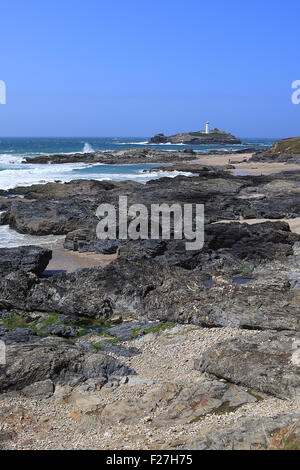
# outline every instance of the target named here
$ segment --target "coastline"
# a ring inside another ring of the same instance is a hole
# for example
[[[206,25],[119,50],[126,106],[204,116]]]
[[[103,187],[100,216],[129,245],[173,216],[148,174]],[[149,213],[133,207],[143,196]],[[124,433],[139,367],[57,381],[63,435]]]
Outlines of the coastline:
[[[52,250],[52,259],[40,276],[17,271],[0,280],[0,297],[6,310],[0,320],[0,338],[5,338],[10,362],[18,355],[23,362],[2,378],[3,392],[0,397],[0,423],[9,432],[1,445],[7,449],[173,449],[210,448],[231,449],[233,441],[236,449],[273,448],[273,434],[279,429],[291,429],[299,418],[298,377],[298,334],[300,218],[298,214],[298,182],[299,166],[278,162],[266,163],[248,162],[252,154],[203,155],[189,162],[187,158],[172,163],[178,170],[176,179],[163,176],[144,185],[132,181],[77,181],[64,185],[59,182],[17,190],[21,197],[13,200],[2,195],[3,219],[21,232],[28,231],[38,241],[38,233],[69,233],[69,246],[88,250],[82,253],[65,249],[62,241],[37,245]],[[107,255],[96,254],[91,248],[111,251],[113,246],[97,246],[93,228],[95,208],[101,201],[117,205],[119,196],[125,193],[133,203],[205,201],[207,211],[206,239],[203,253],[182,252],[179,244],[154,242],[130,242],[118,245],[115,254]],[[39,262],[27,246],[29,262]],[[32,383],[31,368],[34,361],[37,375]],[[189,165],[194,176],[184,176]],[[5,267],[11,262],[4,252]],[[104,370],[100,364],[110,364]]]

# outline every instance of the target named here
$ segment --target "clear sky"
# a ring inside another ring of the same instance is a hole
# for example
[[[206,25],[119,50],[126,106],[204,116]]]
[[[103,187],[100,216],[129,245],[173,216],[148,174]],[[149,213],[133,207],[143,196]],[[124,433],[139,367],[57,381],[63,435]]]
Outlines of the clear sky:
[[[294,80],[300,80],[300,4],[299,0],[113,0],[5,0],[1,2],[0,19],[0,79],[7,83],[7,105],[0,105],[0,136],[149,136],[157,132],[172,133],[203,128],[206,120],[210,120],[213,126],[229,131],[240,137],[284,137],[300,135],[300,106],[291,103],[291,85]]]

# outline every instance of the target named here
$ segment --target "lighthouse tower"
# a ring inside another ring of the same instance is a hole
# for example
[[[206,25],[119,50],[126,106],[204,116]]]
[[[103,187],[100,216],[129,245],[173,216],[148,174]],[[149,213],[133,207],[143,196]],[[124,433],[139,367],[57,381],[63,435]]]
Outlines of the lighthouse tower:
[[[208,122],[206,122],[206,126],[205,133],[208,134],[210,133],[210,123]]]

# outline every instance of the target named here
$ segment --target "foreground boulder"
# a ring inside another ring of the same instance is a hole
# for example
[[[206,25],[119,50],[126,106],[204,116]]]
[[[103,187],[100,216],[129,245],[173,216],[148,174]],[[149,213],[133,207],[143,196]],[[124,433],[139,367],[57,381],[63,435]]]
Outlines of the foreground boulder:
[[[6,348],[6,365],[0,366],[0,393],[12,390],[20,390],[37,382],[42,382],[46,380],[50,380],[55,384],[69,385],[73,386],[92,378],[104,378],[106,382],[111,375],[129,375],[135,372],[123,364],[119,361],[101,352],[97,353],[92,350],[81,348],[67,340],[60,338],[49,337],[41,339],[33,343],[8,345]]]
[[[42,248],[35,246],[22,246],[14,248],[0,248],[0,275],[6,275],[12,272],[20,270],[27,272],[31,272],[37,275],[41,275],[46,268],[50,261],[52,257],[52,251],[48,249]]]
[[[295,397],[300,391],[300,335],[292,332],[279,332],[269,331],[256,334],[243,335],[218,344],[217,348],[211,348],[205,351],[199,358],[195,359],[194,368],[202,372],[207,372],[236,384],[240,384],[255,390],[267,393],[283,399]]]
[[[105,318],[119,312],[132,311],[136,310],[139,306],[142,298],[146,296],[149,291],[154,289],[163,282],[164,274],[159,264],[152,261],[145,263],[141,261],[134,263],[128,263],[126,259],[120,259],[104,268],[98,268],[84,269],[78,272],[67,274],[61,274],[42,281],[34,285],[27,295],[27,308],[31,310],[48,311],[94,318]]]

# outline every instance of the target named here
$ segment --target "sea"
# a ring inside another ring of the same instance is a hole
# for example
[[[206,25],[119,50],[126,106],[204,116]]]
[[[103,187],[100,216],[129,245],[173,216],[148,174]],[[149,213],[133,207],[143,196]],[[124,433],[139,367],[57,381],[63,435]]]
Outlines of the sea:
[[[0,138],[0,190],[13,188],[20,185],[27,186],[32,184],[59,181],[66,182],[76,179],[114,180],[118,181],[130,179],[143,183],[151,179],[162,177],[160,172],[145,173],[144,170],[157,166],[157,164],[126,164],[122,165],[88,164],[59,164],[45,165],[39,164],[29,165],[23,163],[24,158],[61,153],[68,154],[76,152],[90,152],[100,150],[121,150],[127,148],[137,148],[145,146],[149,146],[147,137],[112,137],[108,138]],[[186,148],[191,148],[198,152],[208,152],[212,150],[220,150],[229,151],[253,147],[263,149],[273,144],[276,139],[243,139],[243,145],[220,146],[204,145],[192,146],[165,144],[161,145],[151,144],[152,148],[168,150],[178,150]],[[163,176],[176,176],[177,172],[166,172]]]
[[[148,146],[158,149],[170,150],[180,150],[186,148],[191,148],[197,152],[208,152],[212,150],[230,151],[248,148],[264,149],[272,145],[277,139],[264,139],[244,138],[241,145],[216,146],[208,145],[188,146],[180,144],[147,144],[149,137],[108,137],[96,138],[92,137],[62,138],[11,138],[1,137],[0,142],[0,190],[5,190],[20,186],[29,186],[33,184],[43,184],[54,181],[67,182],[77,179],[112,180],[117,181],[132,180],[144,183],[151,179],[156,179],[162,176],[176,177],[178,171],[145,173],[144,170],[154,168],[158,164],[114,164],[116,165],[75,163],[45,165],[41,164],[28,165],[23,163],[25,157],[31,157],[54,154],[86,153],[101,150],[123,150],[127,148],[138,148]],[[17,233],[7,226],[0,226],[0,247],[10,247],[23,245],[55,243],[58,237],[34,237]]]

